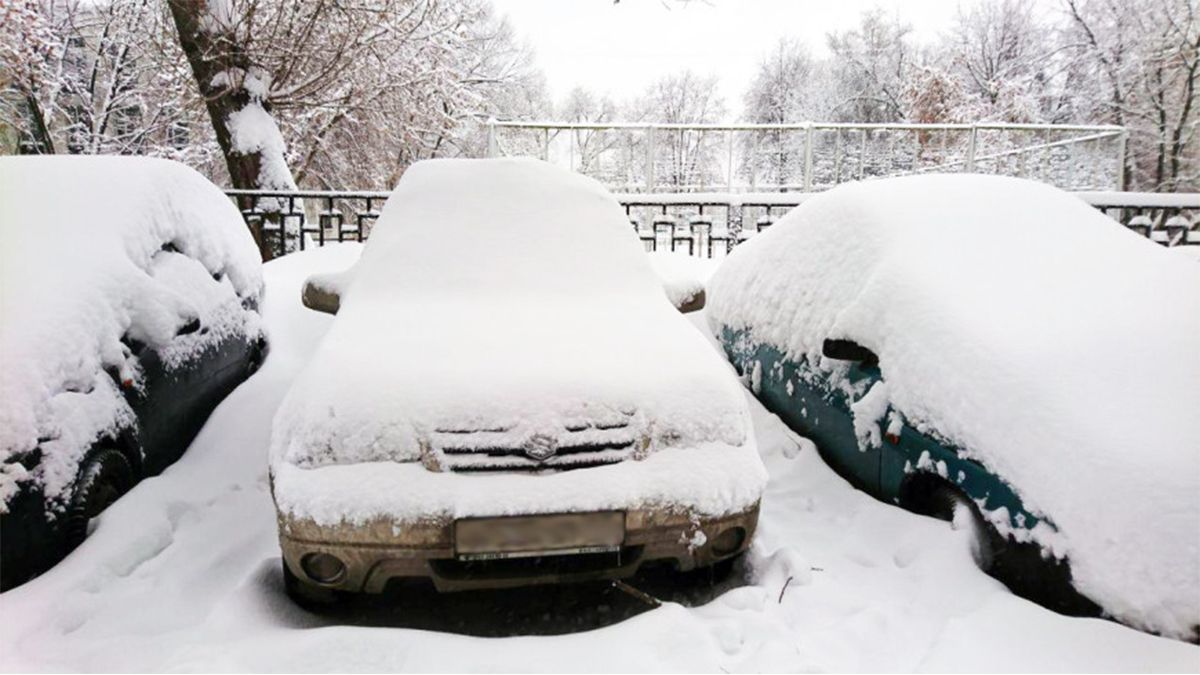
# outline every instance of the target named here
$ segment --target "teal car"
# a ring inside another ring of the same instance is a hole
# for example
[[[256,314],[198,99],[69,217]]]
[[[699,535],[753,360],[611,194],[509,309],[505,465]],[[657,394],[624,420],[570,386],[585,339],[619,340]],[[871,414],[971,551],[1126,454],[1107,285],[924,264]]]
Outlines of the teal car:
[[[1006,584],[1013,591],[1063,613],[1085,616],[1101,614],[1099,606],[1072,588],[1068,561],[1044,556],[1039,545],[1018,538],[1042,522],[1053,528],[1053,523],[1030,512],[1010,486],[955,445],[930,430],[919,431],[889,410],[884,417],[891,420],[875,444],[859,442],[852,409],[882,377],[876,354],[850,340],[825,340],[823,357],[842,362],[831,373],[811,366],[806,359],[792,360],[771,344],[755,341],[747,330],[723,328],[718,336],[726,355],[739,374],[747,378],[756,397],[790,427],[814,442],[825,462],[857,488],[881,500],[921,514],[961,523],[964,517],[977,534],[975,556],[982,569]]]
[[[724,260],[706,284],[707,325],[756,396],[794,430],[814,441],[825,461],[853,485],[883,501],[950,521],[974,534],[974,553],[981,567],[1019,594],[1069,614],[1102,614],[1147,631],[1187,639],[1200,639],[1200,448],[1193,429],[1200,393],[1200,314],[1168,303],[1167,298],[1200,297],[1200,269],[1137,236],[1071,194],[1034,181],[983,175],[925,175],[850,183],[815,195]]]

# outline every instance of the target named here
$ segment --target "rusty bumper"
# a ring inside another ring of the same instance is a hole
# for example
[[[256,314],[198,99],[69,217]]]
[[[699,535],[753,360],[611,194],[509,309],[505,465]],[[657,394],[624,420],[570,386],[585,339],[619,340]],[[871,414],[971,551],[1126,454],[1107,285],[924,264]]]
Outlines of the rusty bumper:
[[[533,585],[631,577],[646,562],[667,562],[682,571],[708,566],[746,551],[756,530],[759,510],[758,502],[745,511],[712,519],[688,513],[639,509],[624,511],[625,533],[619,548],[597,552],[553,553],[484,559],[459,555],[456,549],[454,519],[437,519],[401,525],[382,519],[359,525],[328,526],[279,514],[280,545],[285,563],[298,579],[313,585],[338,591],[380,593],[392,579],[429,578],[439,591],[506,588]],[[330,583],[320,583],[305,572],[304,558],[322,553],[334,556],[344,565],[344,572]]]

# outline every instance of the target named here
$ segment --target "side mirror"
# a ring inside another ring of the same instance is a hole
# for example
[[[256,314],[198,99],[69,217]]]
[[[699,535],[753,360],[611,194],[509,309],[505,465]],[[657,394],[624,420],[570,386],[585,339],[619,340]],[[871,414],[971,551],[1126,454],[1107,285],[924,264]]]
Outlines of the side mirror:
[[[696,292],[686,297],[678,298],[673,298],[673,303],[679,312],[685,314],[701,310],[705,307],[706,301],[706,291],[702,288]]]
[[[345,271],[336,273],[314,274],[307,279],[302,290],[302,302],[304,306],[317,311],[336,315],[340,307],[341,295],[352,277],[353,268]]]
[[[823,342],[822,353],[825,357],[838,360],[857,362],[864,367],[874,367],[878,365],[879,359],[875,353],[853,341],[842,339],[827,339]]]
[[[302,301],[305,307],[325,313],[336,315],[340,306],[340,296],[338,292],[329,290],[310,279],[305,282],[302,294]]]
[[[650,265],[658,278],[669,302],[681,313],[689,313],[704,309],[706,302],[704,275],[695,267],[696,259],[671,253],[661,252],[648,254]]]

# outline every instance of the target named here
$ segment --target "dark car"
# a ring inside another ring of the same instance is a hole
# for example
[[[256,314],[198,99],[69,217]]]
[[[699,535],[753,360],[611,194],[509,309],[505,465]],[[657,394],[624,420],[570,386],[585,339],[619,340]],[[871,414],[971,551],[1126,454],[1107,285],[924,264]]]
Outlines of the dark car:
[[[0,588],[7,590],[50,568],[86,538],[91,519],[143,478],[160,473],[181,456],[219,402],[259,367],[268,351],[258,316],[262,285],[256,249],[236,210],[216,187],[190,169],[172,162],[139,158],[38,158],[0,159],[0,182],[7,192],[0,208],[0,229],[4,237],[3,294],[5,321],[0,330],[3,435],[0,447]],[[50,184],[60,192],[51,200],[43,193]]]

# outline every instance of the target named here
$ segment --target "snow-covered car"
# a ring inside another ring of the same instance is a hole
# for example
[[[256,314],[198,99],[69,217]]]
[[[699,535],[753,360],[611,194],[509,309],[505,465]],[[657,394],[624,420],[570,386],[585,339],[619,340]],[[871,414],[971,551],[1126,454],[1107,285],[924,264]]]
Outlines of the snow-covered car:
[[[851,482],[883,500],[975,527],[978,561],[1017,591],[1045,598],[1041,591],[1061,581],[1060,608],[1081,613],[1096,609],[1129,624],[1166,635],[1196,639],[1200,618],[1200,447],[1193,422],[1200,402],[1200,313],[1183,299],[1200,297],[1200,268],[1111,221],[1072,195],[1039,183],[1011,178],[961,175],[897,178],[846,185],[815,196],[731,256],[708,283],[709,324],[760,400],[797,430],[814,439],[827,462]]]
[[[313,280],[306,292],[307,303],[338,309],[330,331],[287,395],[273,423],[270,466],[287,587],[301,603],[335,599],[338,591],[379,593],[391,579],[419,577],[446,591],[630,576],[645,562],[662,561],[685,570],[729,561],[747,548],[754,533],[766,475],[754,444],[745,394],[728,366],[692,325],[673,308],[618,203],[595,181],[536,160],[432,160],[410,166],[387,202],[358,263],[339,278]]]
[[[238,212],[218,188],[190,168],[165,160],[123,157],[0,157],[0,362],[0,587],[7,589],[52,566],[86,537],[90,520],[141,478],[159,473],[181,456],[214,407],[258,366],[266,352],[258,311],[262,283],[259,253]]]

